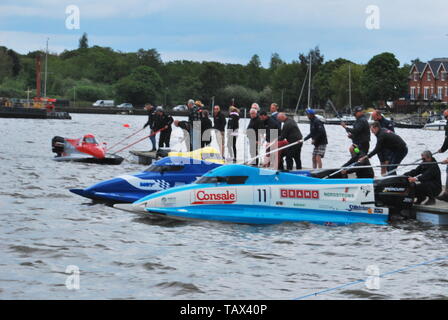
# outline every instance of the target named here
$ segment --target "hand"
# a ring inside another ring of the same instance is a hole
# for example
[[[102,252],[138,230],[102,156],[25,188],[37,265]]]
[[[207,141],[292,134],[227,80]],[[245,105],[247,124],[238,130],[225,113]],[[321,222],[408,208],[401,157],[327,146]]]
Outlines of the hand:
[[[417,179],[416,177],[409,177],[408,180],[409,182],[414,183],[418,180]]]
[[[360,163],[361,163],[367,159],[369,157],[366,156],[361,157],[358,161]]]
[[[346,175],[347,173],[347,171],[346,170],[342,170],[341,173],[342,175]]]
[[[448,159],[446,159],[441,162],[444,164],[448,164]]]
[[[341,122],[341,126],[344,128],[348,127],[347,126],[345,122]]]
[[[313,138],[311,142],[314,146],[315,143],[315,140]]]

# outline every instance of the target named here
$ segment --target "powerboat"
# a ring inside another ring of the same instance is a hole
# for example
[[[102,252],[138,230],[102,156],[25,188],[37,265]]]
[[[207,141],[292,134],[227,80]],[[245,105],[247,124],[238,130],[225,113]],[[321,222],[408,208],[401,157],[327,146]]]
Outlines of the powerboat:
[[[182,157],[195,159],[202,160],[209,162],[219,163],[224,165],[225,161],[222,157],[220,152],[216,149],[212,147],[204,147],[204,148],[193,150],[195,151],[185,152],[170,152],[166,155],[176,157]]]
[[[108,154],[105,144],[100,145],[93,134],[87,134],[79,139],[73,139],[56,136],[52,138],[52,151],[57,155],[52,159],[59,162],[70,161],[88,163],[108,164],[113,165],[118,165],[123,162],[124,158],[114,154]]]
[[[100,182],[84,189],[69,189],[73,193],[93,200],[111,203],[132,203],[144,197],[152,194],[156,192],[166,190],[173,187],[186,185],[192,183],[209,171],[221,166],[221,164],[191,158],[179,157],[166,157],[155,162],[144,171],[139,173],[121,175],[112,179]],[[304,170],[296,171],[293,174],[310,175],[310,171]]]
[[[103,201],[111,203],[131,203],[141,198],[156,192],[177,186],[189,184],[193,182],[207,172],[222,165],[215,163],[181,157],[167,157],[155,162],[144,171],[136,174],[125,174],[106,181],[101,182],[84,189],[70,189],[71,192],[81,196],[95,200]]]
[[[326,225],[342,225],[361,223],[383,225],[388,223],[390,213],[398,213],[403,209],[410,208],[413,202],[414,190],[407,177],[399,176],[388,177],[375,180],[371,179],[322,179],[240,165],[225,165],[217,168],[209,172],[192,184],[177,187],[152,194],[141,199],[130,205],[115,205],[116,208],[129,211],[143,212],[153,217],[162,217],[180,220],[204,220],[251,224],[274,224],[286,222],[307,222]]]
[[[444,130],[445,126],[447,122],[441,115],[434,115],[429,118],[428,123],[425,124],[423,128],[423,129],[428,130],[435,130],[437,131]]]

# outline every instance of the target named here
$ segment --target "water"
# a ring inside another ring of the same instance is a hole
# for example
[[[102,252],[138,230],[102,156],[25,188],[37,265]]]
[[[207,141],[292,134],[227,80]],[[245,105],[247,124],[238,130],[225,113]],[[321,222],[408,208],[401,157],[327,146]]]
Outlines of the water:
[[[90,131],[100,140],[113,144],[142,126],[147,121],[145,116],[92,115],[72,114],[73,121],[56,120],[0,119],[0,218],[0,299],[290,299],[368,277],[365,272],[368,266],[375,266],[383,273],[447,255],[448,229],[413,222],[390,226],[359,225],[333,228],[301,223],[262,227],[204,222],[183,223],[166,221],[156,221],[131,213],[123,212],[101,204],[93,204],[88,200],[69,193],[68,188],[86,187],[96,182],[122,174],[141,171],[144,167],[128,162],[118,166],[102,166],[91,164],[51,162],[50,140],[54,136],[78,137]],[[372,290],[361,284],[320,295],[312,299],[448,299],[447,260],[395,274],[380,280],[380,289]],[[438,150],[443,140],[444,132],[429,132],[421,130],[397,129],[398,133],[408,142],[411,152],[403,162],[413,162],[424,149]],[[326,126],[330,142],[324,162],[325,167],[336,167],[346,161],[349,142],[340,126]],[[68,290],[66,267],[73,265],[80,269],[80,290]],[[311,167],[311,147],[308,142],[303,148],[302,159],[305,167]],[[181,132],[175,128],[172,140],[175,144]],[[137,149],[149,149],[149,142],[143,142]],[[243,140],[239,139],[239,152],[243,158]],[[301,124],[302,133],[308,134],[308,125]],[[131,128],[123,128],[126,122]]]

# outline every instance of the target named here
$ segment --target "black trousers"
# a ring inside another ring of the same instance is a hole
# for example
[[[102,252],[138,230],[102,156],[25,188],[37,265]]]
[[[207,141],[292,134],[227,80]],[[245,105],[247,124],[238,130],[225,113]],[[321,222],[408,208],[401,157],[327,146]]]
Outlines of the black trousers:
[[[416,184],[416,194],[417,201],[423,201],[427,196],[431,198],[433,198],[437,196],[441,191],[441,189],[437,191],[431,183],[423,182],[424,183]]]
[[[286,149],[284,154],[286,157],[286,166],[288,171],[293,170],[293,165],[295,161],[297,171],[302,169],[301,156],[301,154],[302,144],[298,144],[293,146]],[[283,159],[282,161],[281,159],[279,167],[281,171],[283,168]]]
[[[358,148],[366,154],[370,153],[369,152],[370,146],[370,142],[367,141],[367,142],[358,143]]]
[[[172,130],[171,129],[169,130],[164,130],[160,132],[159,141],[159,148],[163,148],[164,146],[168,148],[170,145],[170,138]]]

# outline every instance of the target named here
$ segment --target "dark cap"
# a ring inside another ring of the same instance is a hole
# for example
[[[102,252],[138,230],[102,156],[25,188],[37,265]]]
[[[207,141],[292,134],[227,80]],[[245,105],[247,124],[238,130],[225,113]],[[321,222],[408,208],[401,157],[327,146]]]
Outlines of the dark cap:
[[[266,111],[262,111],[258,114],[261,116],[267,116],[268,115]]]
[[[360,106],[358,106],[354,108],[353,113],[356,114],[358,112],[363,112],[364,110],[364,108]]]

